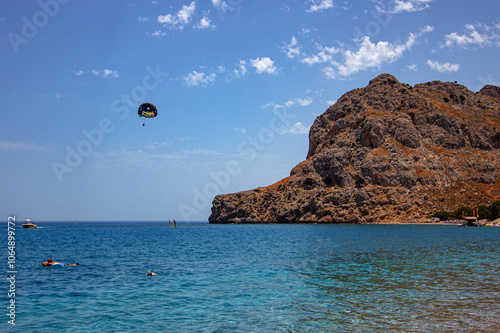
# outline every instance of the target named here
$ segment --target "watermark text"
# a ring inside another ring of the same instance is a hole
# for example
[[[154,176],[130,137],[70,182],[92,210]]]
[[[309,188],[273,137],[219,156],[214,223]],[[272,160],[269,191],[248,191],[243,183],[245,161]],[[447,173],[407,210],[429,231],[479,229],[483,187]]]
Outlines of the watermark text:
[[[9,289],[7,295],[9,300],[7,308],[8,323],[11,325],[15,325],[16,315],[16,276],[17,272],[16,263],[16,239],[15,234],[16,218],[15,214],[8,217],[7,225],[8,241],[7,243],[8,247],[8,264],[7,279],[9,282]]]

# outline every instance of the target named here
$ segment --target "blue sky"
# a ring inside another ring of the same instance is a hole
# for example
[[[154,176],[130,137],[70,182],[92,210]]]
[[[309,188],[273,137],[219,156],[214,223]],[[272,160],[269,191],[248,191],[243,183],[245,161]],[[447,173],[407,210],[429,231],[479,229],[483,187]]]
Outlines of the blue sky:
[[[0,67],[2,108],[0,127],[0,208],[5,217],[9,214],[41,221],[68,220],[150,220],[207,221],[214,195],[267,186],[289,175],[290,170],[307,156],[308,131],[314,120],[347,91],[367,85],[370,79],[384,72],[393,74],[402,82],[413,84],[435,80],[457,81],[476,92],[486,84],[500,84],[500,3],[496,1],[404,0],[369,0],[365,1],[309,0],[253,1],[246,0],[126,1],[39,0],[0,3]],[[136,108],[143,102],[151,102],[158,107],[158,118],[147,120],[144,128]]]

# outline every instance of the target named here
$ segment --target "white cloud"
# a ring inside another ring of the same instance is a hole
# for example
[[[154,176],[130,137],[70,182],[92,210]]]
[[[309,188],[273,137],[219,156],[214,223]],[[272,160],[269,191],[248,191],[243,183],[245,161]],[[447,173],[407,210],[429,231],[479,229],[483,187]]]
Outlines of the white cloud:
[[[321,46],[322,45],[317,44],[317,49],[318,47],[319,51],[317,54],[307,57],[302,58],[300,61],[309,65],[319,64],[328,62],[332,62],[335,54],[339,53],[341,50],[337,48],[333,47],[330,48]]]
[[[141,22],[148,22],[151,20],[147,17],[138,17],[138,21]]]
[[[212,30],[216,28],[216,25],[213,25],[208,17],[204,16],[203,17],[198,24],[194,26],[194,28],[199,29],[212,29]]]
[[[298,122],[293,125],[292,125],[288,128],[280,132],[282,133],[279,134],[305,134],[309,133],[309,131],[310,127],[308,127],[304,126],[301,122]]]
[[[195,71],[194,71],[186,76],[183,79],[185,83],[188,87],[195,86],[205,86],[211,83],[215,82],[216,76],[215,72],[208,75],[207,75],[203,72],[199,73]]]
[[[359,51],[355,52],[348,50],[344,52],[344,63],[338,66],[338,73],[342,76],[347,76],[362,70],[365,70],[372,67],[380,68],[383,63],[387,62],[391,63],[398,59],[403,53],[405,51],[411,48],[415,41],[415,36],[411,33],[406,43],[398,45],[395,45],[388,42],[383,42],[381,41],[376,44],[372,43],[369,37],[365,36],[362,40]]]
[[[161,24],[173,24],[173,16],[170,14],[166,14],[168,15],[159,15],[157,18],[158,22]]]
[[[215,8],[220,11],[224,14],[225,13],[229,10],[229,6],[226,1],[220,0],[212,0],[212,3]]]
[[[246,61],[244,60],[239,60],[239,64],[237,64],[237,68],[234,69],[228,76],[228,80],[230,81],[235,79],[239,79],[241,77],[245,76],[247,72],[246,63]]]
[[[290,59],[294,59],[296,55],[297,56],[300,56],[300,46],[298,46],[298,44],[297,40],[295,36],[292,36],[292,40],[291,40],[290,44],[285,44],[282,48],[283,52],[287,54],[287,55]]]
[[[407,68],[409,71],[417,71],[417,66],[418,68],[417,64],[410,64],[412,65],[408,65]]]
[[[314,12],[321,11],[319,12],[326,10],[330,8],[333,8],[333,0],[310,0],[306,3],[311,3],[311,4],[310,8],[305,12]]]
[[[90,72],[93,74],[93,75],[102,77],[103,78],[113,77],[115,78],[119,77],[119,75],[118,71],[114,70],[107,69],[101,70],[95,70],[95,69]]]
[[[110,77],[108,76],[114,77],[118,77],[119,75],[117,71],[115,70],[104,69],[103,72],[102,77],[105,78]]]
[[[379,12],[394,14],[398,14],[404,12],[411,13],[421,11],[430,7],[430,3],[435,0],[390,0],[386,6],[382,1],[378,1],[378,5],[376,7]]]
[[[324,75],[327,79],[335,79],[337,78],[337,74],[334,68],[327,66],[322,69],[322,71]]]
[[[34,151],[45,152],[49,151],[48,147],[46,146],[42,146],[35,143],[16,142],[6,141],[0,141],[0,150],[5,151]]]
[[[177,28],[181,31],[184,27],[184,25],[188,24],[191,20],[196,8],[194,0],[190,5],[185,5],[174,15],[170,14],[164,15],[158,15],[157,19],[159,23],[165,26],[169,26],[173,28]]]
[[[275,65],[274,66],[274,61],[269,58],[270,57],[262,57],[264,58],[251,59],[250,62],[251,66],[255,68],[257,73],[260,74],[265,72],[269,74],[273,74],[273,75],[277,74],[277,69]]]
[[[244,60],[240,60],[239,65],[239,69],[238,69],[240,74],[243,76],[245,76],[247,71],[246,66],[246,62]]]
[[[448,62],[445,63],[441,63],[437,61],[428,60],[427,63],[431,69],[435,70],[442,73],[447,72],[457,72],[460,68],[459,64],[451,64]]]
[[[308,96],[304,99],[300,98],[291,99],[282,104],[277,104],[273,102],[268,103],[262,106],[262,108],[271,108],[275,110],[277,109],[286,108],[290,108],[296,104],[298,104],[301,106],[307,106],[313,103],[313,99]]]
[[[467,24],[465,27],[465,32],[462,36],[455,32],[445,35],[445,44],[440,47],[451,47],[455,46],[462,47],[467,47],[468,44],[478,45],[481,47],[491,45],[493,40],[498,40],[500,37],[490,30],[489,26],[477,25],[487,32],[482,34],[477,31],[475,26],[471,24]]]
[[[194,13],[196,6],[194,1],[188,6],[184,5],[182,9],[177,13],[177,17],[179,22],[185,24],[189,23],[191,19],[191,17]]]
[[[98,69],[94,69],[90,71],[87,71],[79,70],[75,72],[75,75],[80,76],[86,73],[89,74],[103,78],[115,78],[119,77],[119,72],[115,70],[107,69],[102,69],[104,70]]]
[[[307,106],[313,103],[313,99],[310,97],[308,97],[304,99],[298,98],[295,99],[295,100],[299,105],[303,106]]]
[[[386,63],[391,63],[400,58],[403,54],[414,46],[418,38],[425,34],[433,31],[434,27],[428,25],[423,27],[416,33],[410,33],[406,41],[398,43],[396,42],[392,43],[385,41],[371,42],[369,35],[353,41],[358,44],[358,49],[350,50],[343,43],[338,47],[328,47],[315,43],[318,50],[317,54],[305,54],[305,52],[300,52],[299,62],[312,66],[318,64],[327,64],[322,70],[324,76],[329,79],[343,79],[352,74],[371,68],[379,68]],[[292,47],[298,45],[292,37],[292,42],[286,47]]]
[[[308,37],[310,33],[314,31],[318,31],[318,29],[314,28],[301,28],[303,29],[299,32],[299,36],[300,35],[304,37]]]
[[[167,33],[160,30],[158,30],[154,32],[151,34],[154,38],[155,37],[159,38],[164,36],[168,34]]]
[[[432,26],[427,25],[427,26],[424,27],[420,29],[422,35],[424,33],[429,33],[433,31],[434,31],[434,27]]]
[[[284,105],[277,104],[273,102],[268,102],[270,103],[266,103],[266,104],[261,106],[261,108],[266,109],[266,108],[270,108],[275,109],[275,110],[280,108],[284,108]]]

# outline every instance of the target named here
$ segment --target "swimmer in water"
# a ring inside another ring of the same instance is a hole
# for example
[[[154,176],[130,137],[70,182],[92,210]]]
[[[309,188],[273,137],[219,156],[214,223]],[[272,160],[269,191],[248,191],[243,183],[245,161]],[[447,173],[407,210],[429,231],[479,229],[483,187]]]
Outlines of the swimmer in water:
[[[148,273],[144,274],[150,276],[154,275],[158,275],[156,273],[152,272],[149,270],[148,269]]]
[[[73,264],[66,264],[58,262],[54,262],[50,257],[47,261],[42,263],[43,266],[77,266],[81,265],[79,263]]]

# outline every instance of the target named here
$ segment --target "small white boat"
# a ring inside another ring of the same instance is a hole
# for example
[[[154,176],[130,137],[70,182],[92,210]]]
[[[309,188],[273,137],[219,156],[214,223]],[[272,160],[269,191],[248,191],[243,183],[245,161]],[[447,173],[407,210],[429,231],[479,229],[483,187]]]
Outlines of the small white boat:
[[[32,219],[26,219],[23,224],[23,227],[26,228],[37,228],[37,225],[33,223]]]

